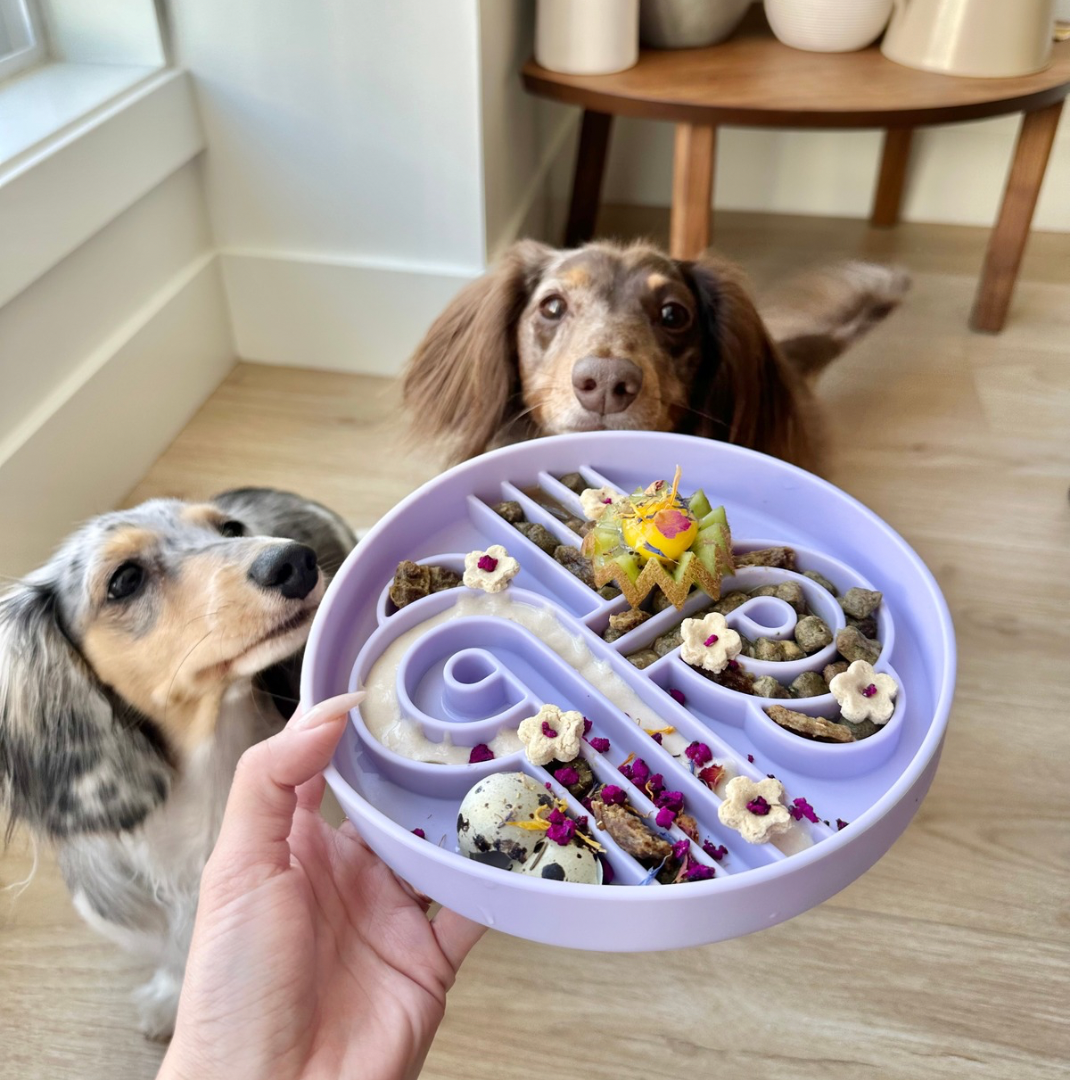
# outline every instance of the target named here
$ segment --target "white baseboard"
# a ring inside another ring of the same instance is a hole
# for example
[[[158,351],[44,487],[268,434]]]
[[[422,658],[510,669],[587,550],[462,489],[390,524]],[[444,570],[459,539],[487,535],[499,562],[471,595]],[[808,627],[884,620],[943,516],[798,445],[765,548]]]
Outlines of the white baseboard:
[[[465,268],[406,267],[355,260],[337,260],[229,250],[222,253],[225,284],[239,358],[253,362],[393,376],[399,372],[432,321],[478,270]]]
[[[6,527],[0,531],[0,575],[17,576],[30,570],[81,520],[114,506],[132,488],[231,369],[236,358],[216,255],[198,258],[151,299],[123,328],[89,358],[0,446],[0,502]]]

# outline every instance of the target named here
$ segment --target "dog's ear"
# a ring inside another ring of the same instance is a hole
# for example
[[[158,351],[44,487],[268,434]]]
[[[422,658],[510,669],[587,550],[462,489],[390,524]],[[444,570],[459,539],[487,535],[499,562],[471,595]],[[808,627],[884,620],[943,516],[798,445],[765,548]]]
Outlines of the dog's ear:
[[[810,469],[819,468],[821,453],[811,433],[812,401],[804,381],[776,347],[752,301],[741,273],[733,265],[712,256],[678,264],[698,303],[703,356],[690,393],[690,411],[683,429],[691,433],[752,448]]]
[[[54,594],[48,583],[40,579],[17,586],[0,598],[0,803],[9,812],[8,833],[20,819],[39,833],[58,839],[80,832],[113,832],[133,828],[167,796],[172,772],[164,742],[150,721],[121,703],[100,682],[61,628]]]
[[[455,459],[462,460],[483,452],[510,418],[520,386],[517,363],[516,324],[555,250],[537,242],[525,240],[511,247],[493,271],[468,285],[435,321],[410,361],[404,377],[404,403],[412,419],[412,431],[417,440],[444,442]]]

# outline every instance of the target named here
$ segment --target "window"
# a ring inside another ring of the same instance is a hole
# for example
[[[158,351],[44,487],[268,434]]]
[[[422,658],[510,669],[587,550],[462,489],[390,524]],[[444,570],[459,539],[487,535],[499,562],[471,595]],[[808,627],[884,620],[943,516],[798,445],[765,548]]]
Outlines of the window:
[[[43,62],[46,54],[37,13],[32,7],[34,0],[0,0],[0,81]]]

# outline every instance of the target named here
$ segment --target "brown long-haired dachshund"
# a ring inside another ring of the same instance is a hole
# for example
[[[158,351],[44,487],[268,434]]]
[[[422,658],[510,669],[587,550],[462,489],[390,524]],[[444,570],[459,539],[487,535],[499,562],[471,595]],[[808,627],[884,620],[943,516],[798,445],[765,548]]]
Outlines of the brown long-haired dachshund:
[[[593,243],[579,250],[559,251],[531,240],[515,244],[491,273],[468,285],[431,327],[405,372],[404,399],[418,437],[440,440],[458,461],[499,445],[541,435],[606,429],[676,431],[732,442],[820,471],[823,441],[814,434],[812,380],[820,369],[896,305],[909,285],[904,271],[853,261],[803,275],[759,313],[738,268],[721,259],[673,260],[648,244]]]

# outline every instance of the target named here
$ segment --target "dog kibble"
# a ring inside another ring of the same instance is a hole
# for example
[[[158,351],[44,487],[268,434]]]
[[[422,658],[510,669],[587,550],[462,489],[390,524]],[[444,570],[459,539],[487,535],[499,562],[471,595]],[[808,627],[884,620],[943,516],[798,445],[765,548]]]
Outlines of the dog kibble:
[[[568,570],[573,575],[591,588],[595,588],[594,572],[591,560],[585,557],[575,548],[568,545],[559,545],[553,552],[554,559]]]
[[[539,547],[548,555],[553,556],[556,549],[561,546],[561,542],[541,525],[529,522],[519,522],[514,525],[526,538]]]
[[[814,615],[806,615],[799,619],[794,630],[794,638],[798,645],[808,654],[814,653],[833,643],[833,636],[829,627],[822,619]]]
[[[440,566],[430,566],[430,591],[434,593],[461,586],[463,582],[461,576],[454,571]]]
[[[795,571],[796,567],[796,555],[793,549],[786,547],[776,547],[737,554],[734,560],[736,568],[751,566],[778,568]]]
[[[430,568],[405,559],[398,564],[389,593],[390,599],[399,609],[431,593]]]
[[[639,669],[643,669],[660,659],[660,655],[655,651],[651,649],[643,649],[627,656],[628,661]]]
[[[608,584],[603,586],[598,590],[598,594],[605,600],[613,600],[622,595],[618,587],[612,584]]]
[[[831,663],[824,668],[823,675],[826,684],[830,683],[835,676],[846,671],[849,666],[849,662],[844,660]]]
[[[824,588],[835,597],[839,595],[838,590],[831,580],[818,572],[813,570],[806,570],[802,572],[804,576],[808,578]]]
[[[786,687],[775,678],[771,676],[762,676],[754,680],[752,688],[754,695],[765,698],[788,699],[791,695]]]
[[[839,599],[839,603],[845,614],[857,619],[863,619],[871,615],[880,605],[882,598],[881,592],[854,587],[847,590]]]
[[[680,627],[677,626],[656,639],[652,644],[652,648],[659,656],[663,656],[672,651],[681,647],[682,640]]]
[[[750,658],[756,658],[754,643],[748,638],[740,632],[740,638],[741,646],[740,655]]]
[[[519,503],[515,501],[502,501],[491,506],[495,513],[509,523],[516,524],[525,522],[525,517],[523,509]]]
[[[793,641],[784,640],[776,641],[768,638],[760,637],[754,643],[754,655],[756,659],[775,662],[783,662],[806,658],[806,653]]]
[[[694,670],[699,672],[714,682],[728,689],[747,695],[753,695],[754,677],[741,667],[733,669],[730,665],[718,673],[709,672],[701,668],[694,667]]]
[[[802,615],[808,614],[803,592],[798,582],[792,581],[785,581],[776,586],[775,597],[790,604],[797,614]]]
[[[807,671],[798,676],[790,685],[791,697],[804,698],[820,696],[828,693],[828,685],[820,673],[813,671]]]
[[[649,619],[649,613],[637,608],[632,608],[626,611],[613,614],[609,616],[609,626],[603,635],[604,641],[613,642]]]
[[[856,740],[861,740],[869,737],[877,733],[881,728],[871,720],[867,720],[859,722],[853,722],[842,719],[839,722],[849,729]]]
[[[776,596],[777,589],[777,585],[773,584],[766,584],[753,589],[747,594],[749,597],[766,596]]]
[[[813,717],[794,711],[782,706],[768,706],[764,711],[777,725],[804,737],[829,742],[852,742],[856,739],[847,725],[833,722],[821,717]]]
[[[841,655],[849,661],[863,660],[871,664],[875,664],[880,656],[882,649],[881,642],[866,637],[855,626],[846,626],[836,634],[836,646]]]
[[[878,637],[878,623],[875,616],[871,615],[861,619],[857,619],[851,616],[846,616],[846,621],[847,625],[855,627],[868,638],[875,639]]]
[[[720,601],[713,605],[711,609],[725,615],[725,616],[747,601],[750,597],[745,592],[739,591],[734,591],[721,597]]]
[[[658,614],[672,605],[670,598],[660,589],[654,589],[643,606],[647,610],[652,612]]]
[[[576,494],[580,496],[589,486],[579,472],[572,472],[559,477],[559,483],[568,488]]]

